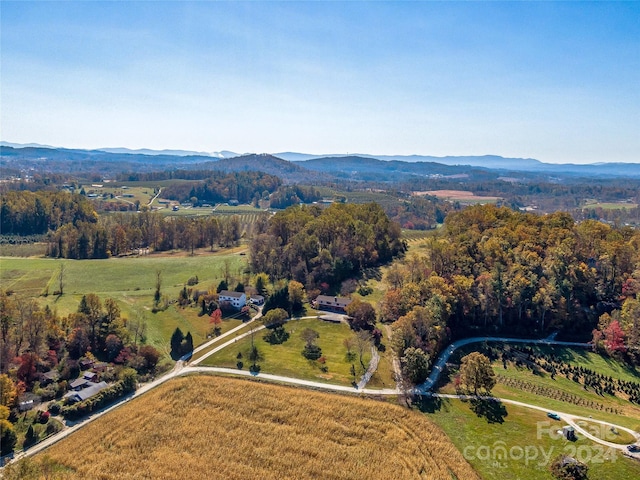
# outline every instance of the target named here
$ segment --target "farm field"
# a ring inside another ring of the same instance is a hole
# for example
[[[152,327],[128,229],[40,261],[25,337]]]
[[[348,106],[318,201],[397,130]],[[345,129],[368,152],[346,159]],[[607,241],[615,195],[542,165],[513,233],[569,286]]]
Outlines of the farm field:
[[[413,192],[414,195],[419,196],[429,195],[437,197],[437,198],[453,202],[458,202],[469,205],[490,203],[494,203],[501,199],[500,197],[490,196],[479,196],[470,191],[454,190],[435,190],[433,191],[427,191]]]
[[[208,317],[198,317],[199,308],[189,307],[181,308],[171,304],[166,310],[152,313],[156,271],[162,271],[162,285],[161,292],[171,300],[177,299],[179,292],[190,277],[198,276],[200,282],[191,288],[205,290],[217,285],[224,277],[227,267],[231,278],[243,279],[247,258],[241,255],[221,252],[217,254],[203,254],[189,257],[185,254],[118,258],[99,260],[64,260],[41,258],[0,258],[0,280],[4,288],[20,295],[35,297],[43,304],[47,304],[63,316],[76,311],[83,294],[96,293],[101,299],[112,298],[116,300],[125,318],[137,318],[147,321],[147,342],[168,354],[169,339],[177,326],[184,332],[191,331],[196,345],[204,341],[210,327]],[[58,274],[61,263],[65,265],[64,282],[64,294],[59,297],[51,294],[58,289]],[[240,324],[239,320],[223,321],[222,332]],[[38,296],[48,291],[48,296]]]
[[[263,339],[267,329],[255,333],[254,342],[263,357],[258,363],[261,372],[281,375],[304,379],[344,385],[351,385],[354,379],[350,372],[351,362],[347,361],[346,356],[347,351],[343,343],[344,339],[354,336],[354,332],[345,324],[335,324],[317,319],[303,319],[286,322],[285,328],[290,335],[288,340],[278,345],[271,345]],[[239,360],[243,362],[243,368],[248,369],[251,364],[248,358],[252,339],[248,336],[234,344],[214,354],[203,361],[203,365],[236,368]],[[317,363],[308,360],[301,355],[305,343],[301,337],[301,332],[306,328],[311,328],[320,334],[316,344],[322,348],[322,355],[326,360],[327,372],[322,372]],[[356,370],[356,382],[364,372],[355,353],[357,358],[352,362]],[[362,359],[366,367],[371,357],[369,348]],[[237,359],[238,353],[242,353],[242,359]]]
[[[599,202],[596,200],[591,199],[587,199],[584,204],[582,208],[586,209],[590,209],[601,208],[607,210],[631,209],[639,207],[637,203],[625,202]]]
[[[480,404],[474,408],[469,402],[454,399],[435,399],[423,405],[427,417],[442,428],[484,480],[516,479],[521,480],[552,480],[547,459],[553,460],[558,454],[568,454],[587,464],[589,469],[589,479],[614,480],[638,478],[640,474],[640,464],[623,456],[619,451],[611,450],[579,436],[576,442],[571,442],[554,433],[563,426],[562,422],[550,420],[545,413],[511,405],[499,404]],[[526,403],[527,399],[519,398]]]
[[[103,479],[241,479],[249,478],[272,479],[323,478],[340,479],[460,479],[471,480],[479,478],[445,434],[421,413],[387,403],[349,396],[341,396],[245,380],[208,376],[194,376],[173,380],[95,421],[35,457],[36,463],[45,457],[62,467],[68,479],[98,478]]]

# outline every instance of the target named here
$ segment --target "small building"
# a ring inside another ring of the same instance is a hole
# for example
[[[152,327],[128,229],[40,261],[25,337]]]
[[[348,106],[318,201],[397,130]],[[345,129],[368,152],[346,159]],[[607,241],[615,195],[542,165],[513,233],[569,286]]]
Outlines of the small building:
[[[353,301],[350,299],[345,297],[329,296],[323,295],[319,295],[316,299],[313,304],[314,308],[321,310],[329,311],[339,313],[346,313],[346,307]]]
[[[42,374],[40,382],[41,386],[46,386],[52,383],[57,382],[60,376],[58,371],[54,369],[49,371]]]
[[[252,295],[250,298],[250,303],[252,303],[254,305],[259,305],[257,306],[263,305],[265,300],[263,296],[259,295]]]
[[[243,292],[239,292],[224,290],[219,293],[219,303],[227,303],[235,308],[240,309],[246,305],[246,294]]]
[[[109,366],[110,365],[106,362],[96,362],[93,367],[93,370],[96,372],[103,372],[107,370]]]
[[[102,382],[96,383],[90,386],[79,391],[72,391],[65,394],[63,398],[70,403],[74,403],[78,402],[83,401],[95,395],[104,389],[108,387],[108,384],[103,381]]]
[[[82,376],[70,382],[69,385],[70,388],[75,391],[79,391],[89,387],[93,384],[98,383],[98,377],[97,373],[89,371],[84,371]]]
[[[562,429],[562,432],[563,436],[568,440],[573,441],[577,440],[574,428],[571,426],[564,426]]]
[[[95,363],[94,360],[83,358],[78,363],[81,369],[83,370],[87,370],[93,367],[94,363]]]
[[[18,401],[18,408],[20,412],[24,412],[32,409],[41,403],[41,397],[29,392],[23,394],[19,396]]]

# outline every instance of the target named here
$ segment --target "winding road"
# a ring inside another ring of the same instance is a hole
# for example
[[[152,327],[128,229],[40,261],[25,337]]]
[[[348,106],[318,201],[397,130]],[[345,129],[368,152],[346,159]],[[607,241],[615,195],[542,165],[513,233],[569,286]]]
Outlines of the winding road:
[[[135,392],[117,403],[100,411],[27,449],[29,450],[15,454],[14,461],[40,452],[96,419],[173,378],[180,376],[199,373],[207,373],[260,378],[268,381],[328,391],[373,395],[397,395],[401,393],[399,389],[370,389],[339,385],[301,379],[265,373],[257,373],[229,368],[198,366],[204,359],[243,338],[265,328],[261,325],[212,348],[188,363],[188,359],[194,355],[206,350],[260,318],[262,314],[261,307],[257,314],[249,321],[199,346],[189,355],[179,360],[171,371],[151,382],[143,385]],[[460,347],[474,343],[492,342],[568,346],[588,348],[591,344],[556,341],[553,336],[545,339],[522,339],[503,337],[475,337],[457,341],[449,345],[438,358],[427,380],[421,385],[415,388],[414,393],[440,398],[457,399],[477,398],[461,395],[435,394],[431,392],[451,355]],[[640,452],[634,453],[628,452],[625,445],[609,442],[594,435],[577,423],[583,421],[600,424],[630,433],[636,438],[636,442],[640,442],[640,434],[628,428],[563,412],[554,411],[563,421],[572,426],[580,434],[599,444],[622,452],[628,456],[640,460]],[[493,400],[508,404],[536,410],[543,412],[549,412],[546,408],[512,400],[493,397],[479,397],[488,400]]]

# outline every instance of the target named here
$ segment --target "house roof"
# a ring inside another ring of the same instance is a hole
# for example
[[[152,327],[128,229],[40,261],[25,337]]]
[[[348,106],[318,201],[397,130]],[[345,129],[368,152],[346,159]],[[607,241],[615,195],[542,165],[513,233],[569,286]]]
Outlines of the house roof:
[[[225,290],[222,290],[219,294],[219,296],[222,296],[236,298],[241,298],[246,293],[242,292],[238,292]]]
[[[51,370],[43,374],[43,377],[50,380],[55,381],[59,379],[59,372],[56,370]]]
[[[317,302],[321,304],[328,305],[336,306],[345,307],[353,301],[351,299],[344,297],[335,297],[323,295],[319,295],[316,299]]]
[[[69,383],[69,386],[73,389],[80,387],[90,382],[85,378],[81,377]]]
[[[98,393],[109,386],[106,382],[102,381],[93,385],[80,391],[69,392],[63,397],[68,398],[73,398],[78,401],[82,401],[87,399]]]

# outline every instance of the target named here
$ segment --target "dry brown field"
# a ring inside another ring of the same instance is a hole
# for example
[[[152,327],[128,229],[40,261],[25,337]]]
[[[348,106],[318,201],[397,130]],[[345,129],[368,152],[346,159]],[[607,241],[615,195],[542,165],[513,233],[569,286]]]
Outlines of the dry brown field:
[[[418,412],[380,401],[343,395],[336,395],[246,380],[209,376],[191,376],[173,380],[95,421],[38,455],[37,460],[46,456],[66,469],[65,478],[77,479],[265,479],[447,479],[473,480],[480,479],[441,429]]]
[[[483,202],[488,203],[493,203],[500,199],[500,197],[490,196],[476,196],[472,191],[452,190],[436,190],[432,191],[421,191],[413,192],[413,195],[418,196],[431,195],[443,200],[477,203]]]

